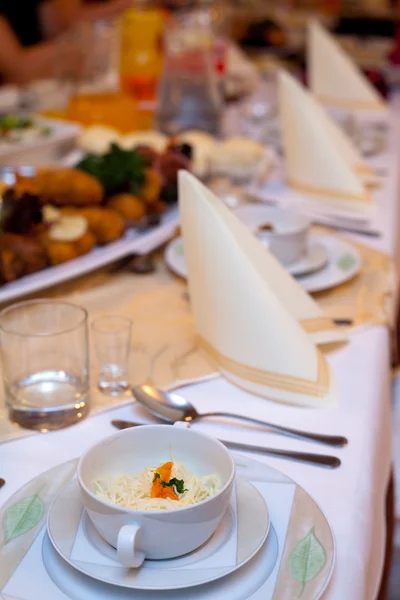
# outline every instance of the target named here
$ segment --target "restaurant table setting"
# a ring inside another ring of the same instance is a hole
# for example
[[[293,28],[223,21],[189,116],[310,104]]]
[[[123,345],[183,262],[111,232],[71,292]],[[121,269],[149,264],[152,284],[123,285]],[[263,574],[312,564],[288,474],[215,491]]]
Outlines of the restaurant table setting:
[[[214,598],[287,600],[291,598],[371,600],[377,596],[384,557],[384,507],[390,468],[390,338],[394,327],[398,295],[396,239],[399,231],[397,162],[399,149],[393,144],[375,160],[366,159],[318,102],[337,104],[359,117],[358,107],[383,113],[387,109],[320,25],[310,24],[311,94],[285,72],[278,73],[278,97],[285,171],[249,193],[250,155],[258,149],[248,143],[247,177],[231,178],[241,189],[235,204],[213,192],[199,172],[179,171],[179,206],[163,213],[160,224],[144,232],[136,231],[128,249],[126,238],[65,264],[56,278],[48,268],[25,288],[23,277],[0,296],[2,303],[30,293],[30,300],[6,307],[0,314],[2,372],[5,388],[0,407],[0,596],[6,600],[128,598]],[[226,175],[227,156],[235,163],[239,141],[214,146],[214,174]],[[364,232],[378,229],[379,235],[344,235],[345,224],[357,229],[364,218]],[[143,273],[132,272],[134,253],[144,254]],[[396,114],[386,115],[392,140],[399,130]],[[137,481],[146,482],[146,494],[135,497]],[[204,494],[188,504],[194,489]],[[332,79],[326,77],[326,63],[332,64]],[[314,57],[325,60],[324,71]],[[194,164],[206,164],[205,154]],[[36,295],[46,287],[46,298]]]

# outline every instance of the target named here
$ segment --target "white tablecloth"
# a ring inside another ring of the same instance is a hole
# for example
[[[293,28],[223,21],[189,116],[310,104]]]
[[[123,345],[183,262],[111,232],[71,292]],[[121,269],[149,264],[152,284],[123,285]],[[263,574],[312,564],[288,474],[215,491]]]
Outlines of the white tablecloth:
[[[338,409],[320,410],[302,409],[279,405],[250,395],[220,379],[187,387],[182,393],[201,411],[226,409],[312,431],[344,435],[349,438],[348,448],[335,451],[342,461],[342,467],[333,471],[272,458],[256,454],[257,459],[264,460],[293,478],[309,492],[321,506],[332,526],[337,546],[337,559],[332,580],[324,596],[326,600],[373,600],[377,595],[384,560],[385,538],[385,498],[391,463],[390,432],[390,334],[384,327],[367,327],[353,332],[349,345],[328,356],[339,385],[340,405]],[[45,435],[36,435],[0,446],[0,475],[8,482],[0,491],[0,505],[31,478],[57,464],[79,455],[97,440],[115,432],[110,423],[112,418],[123,418],[147,420],[147,416],[132,404],[91,418],[69,429]],[[237,441],[248,441],[262,445],[333,454],[332,449],[282,437],[257,430],[202,422],[194,426],[213,434]],[[388,191],[381,199],[385,225],[385,235],[377,240],[360,237],[362,241],[398,257],[399,212],[397,208],[397,174],[393,172]]]

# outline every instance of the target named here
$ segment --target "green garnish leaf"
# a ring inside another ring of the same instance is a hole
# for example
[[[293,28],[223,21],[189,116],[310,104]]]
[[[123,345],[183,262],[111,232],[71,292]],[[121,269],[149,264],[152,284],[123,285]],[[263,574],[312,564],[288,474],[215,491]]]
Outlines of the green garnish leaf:
[[[171,478],[169,482],[161,481],[161,486],[164,487],[170,487],[174,486],[179,494],[182,494],[188,490],[184,488],[184,480],[179,480],[176,478]]]
[[[101,156],[90,154],[75,166],[79,169],[85,171],[95,177],[103,186],[107,195],[122,192],[129,192],[136,195],[145,182],[145,172],[146,164],[144,159],[138,152],[125,150],[116,144],[112,144],[110,151]]]
[[[33,126],[33,120],[28,117],[19,117],[15,115],[9,114],[4,116],[0,118],[0,130],[6,131],[12,129],[23,129],[28,128]]]
[[[154,475],[153,480],[153,484],[154,482],[157,478],[160,478],[160,474],[156,472]]]

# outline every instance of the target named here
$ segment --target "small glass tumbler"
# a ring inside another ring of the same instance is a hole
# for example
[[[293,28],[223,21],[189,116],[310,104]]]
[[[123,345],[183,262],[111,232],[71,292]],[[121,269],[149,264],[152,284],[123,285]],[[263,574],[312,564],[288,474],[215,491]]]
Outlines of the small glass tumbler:
[[[53,430],[68,426],[80,420],[89,412],[89,359],[87,317],[85,309],[68,302],[44,299],[17,303],[0,312],[0,336],[3,379],[8,413],[11,420],[26,428],[44,431]]]
[[[98,361],[98,381],[97,385],[99,390],[107,395],[118,396],[124,393],[129,387],[128,363],[129,359],[132,324],[130,319],[124,317],[109,315],[99,317],[92,322],[92,329],[94,345]]]

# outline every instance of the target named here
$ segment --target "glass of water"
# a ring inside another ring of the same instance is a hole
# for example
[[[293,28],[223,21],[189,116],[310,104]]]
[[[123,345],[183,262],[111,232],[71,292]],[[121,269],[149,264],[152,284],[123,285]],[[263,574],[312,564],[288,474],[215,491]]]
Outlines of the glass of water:
[[[114,396],[118,396],[124,393],[129,387],[129,378],[128,365],[130,348],[132,321],[125,317],[110,315],[105,316],[99,317],[92,322],[92,327],[93,339],[98,361],[98,381],[97,385],[100,391],[106,394]]]
[[[72,424],[85,417],[89,409],[89,362],[87,312],[79,306],[63,301],[42,299],[17,303],[0,312],[0,335],[2,366],[2,372],[9,418],[23,427],[44,431],[58,429]]]

